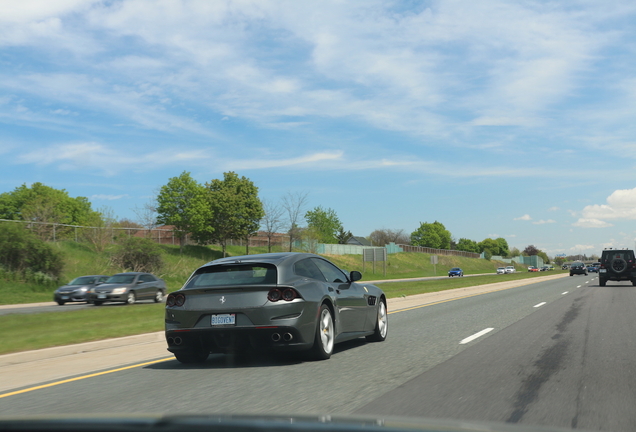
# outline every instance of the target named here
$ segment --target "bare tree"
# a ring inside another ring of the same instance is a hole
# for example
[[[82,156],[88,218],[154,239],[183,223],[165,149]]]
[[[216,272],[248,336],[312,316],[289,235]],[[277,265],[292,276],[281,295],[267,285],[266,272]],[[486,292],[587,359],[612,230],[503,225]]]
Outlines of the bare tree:
[[[290,242],[289,249],[290,253],[292,250],[294,238],[300,238],[300,227],[298,224],[304,215],[307,202],[307,192],[288,192],[282,199],[282,206],[287,215],[289,242]]]
[[[97,252],[103,252],[109,244],[113,241],[114,235],[113,230],[113,226],[115,223],[115,218],[113,210],[109,207],[104,206],[92,215],[88,222],[90,226],[83,228],[82,233],[82,237],[92,245],[93,249]]]
[[[152,235],[152,230],[157,227],[157,207],[155,199],[147,202],[140,207],[135,207],[133,211],[137,217],[140,224],[142,226],[146,229],[145,237],[148,238]]]
[[[271,201],[263,200],[263,209],[265,214],[261,220],[261,224],[268,239],[268,252],[272,252],[272,238],[283,226],[283,221],[282,219],[285,209],[279,204],[272,203]]]
[[[403,230],[379,229],[374,231],[369,235],[369,239],[373,245],[378,246],[383,246],[392,242],[398,244],[409,244],[410,240],[409,236],[405,234]]]

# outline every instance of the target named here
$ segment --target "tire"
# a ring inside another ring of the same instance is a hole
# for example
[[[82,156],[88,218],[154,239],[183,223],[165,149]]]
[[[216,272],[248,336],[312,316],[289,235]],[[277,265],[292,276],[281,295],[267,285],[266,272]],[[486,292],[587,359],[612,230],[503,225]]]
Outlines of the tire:
[[[209,355],[209,352],[201,349],[194,349],[189,351],[174,353],[176,359],[181,363],[185,364],[202,363],[206,361]]]
[[[64,301],[56,301],[58,305],[62,306],[66,303]]]
[[[599,286],[603,287],[606,286],[606,280],[600,279],[599,277]]]
[[[100,306],[104,303],[101,301],[93,301],[93,304],[96,306]]]
[[[154,300],[155,303],[159,303],[163,301],[163,299],[164,295],[162,290],[158,290],[155,295]]]
[[[570,273],[570,276],[573,276],[573,273]]]
[[[388,318],[386,304],[384,300],[380,300],[378,308],[377,318],[375,327],[374,334],[366,337],[367,340],[373,342],[381,342],[385,340],[387,336],[388,332]]]
[[[126,304],[130,305],[134,304],[136,300],[136,296],[134,292],[135,291],[130,291],[126,299]]]
[[[330,358],[333,352],[335,335],[334,321],[330,309],[326,304],[322,304],[318,316],[316,327],[314,344],[312,348],[312,357],[316,360],[325,360]]]
[[[610,265],[610,269],[611,269],[617,274],[619,274],[625,272],[627,268],[627,263],[624,259],[620,258],[616,258],[611,261]]]

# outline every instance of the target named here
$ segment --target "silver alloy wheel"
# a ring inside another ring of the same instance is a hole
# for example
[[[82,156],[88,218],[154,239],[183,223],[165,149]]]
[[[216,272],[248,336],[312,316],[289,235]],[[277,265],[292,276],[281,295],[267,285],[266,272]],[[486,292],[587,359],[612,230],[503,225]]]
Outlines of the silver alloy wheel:
[[[319,323],[320,327],[320,341],[322,345],[323,351],[328,355],[332,354],[334,343],[334,329],[332,317],[330,312],[328,308],[324,308],[321,314]]]
[[[157,303],[162,302],[163,300],[163,292],[160,290],[158,290],[155,295],[154,301]]]
[[[136,297],[134,292],[132,290],[130,293],[129,291],[126,301],[127,304],[134,304],[136,300]]]
[[[388,326],[387,311],[385,303],[381,300],[378,310],[378,328],[380,336],[384,339],[387,335],[388,330]]]

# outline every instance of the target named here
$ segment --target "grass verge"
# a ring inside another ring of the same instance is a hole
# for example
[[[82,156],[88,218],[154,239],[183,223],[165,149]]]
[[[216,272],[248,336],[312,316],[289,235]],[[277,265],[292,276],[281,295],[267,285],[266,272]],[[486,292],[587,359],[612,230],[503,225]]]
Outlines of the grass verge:
[[[93,308],[74,311],[50,312],[35,314],[13,314],[0,316],[0,332],[3,336],[3,342],[0,346],[0,354],[5,354],[22,351],[87,342],[131,335],[160,331],[164,329],[164,312],[165,306],[161,304],[137,304],[132,306],[115,304],[108,304],[97,308]]]

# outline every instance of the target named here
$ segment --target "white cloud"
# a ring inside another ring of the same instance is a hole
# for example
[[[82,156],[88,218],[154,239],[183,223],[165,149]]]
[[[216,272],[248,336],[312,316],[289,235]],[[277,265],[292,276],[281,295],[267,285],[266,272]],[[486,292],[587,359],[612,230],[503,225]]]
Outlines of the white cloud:
[[[118,200],[129,197],[129,195],[128,194],[114,195],[100,194],[96,194],[98,195],[93,195],[92,194],[91,199],[96,200],[105,200],[109,201]]]
[[[607,204],[597,204],[584,207],[581,213],[583,220],[595,220],[599,221],[614,220],[632,220],[636,219],[636,188],[632,189],[615,190],[607,199]]]
[[[532,219],[529,214],[526,214],[520,217],[514,218],[514,220],[520,220],[527,221],[532,220]]]
[[[588,250],[597,249],[597,247],[593,245],[583,245],[577,244],[569,249],[570,251],[575,252],[579,252]]]
[[[532,222],[532,223],[537,225],[546,224],[556,223],[556,221],[551,219],[547,219],[549,220],[540,220]]]
[[[613,226],[613,224],[596,219],[583,218],[579,218],[579,219],[571,225],[584,228],[604,228]]]
[[[560,208],[556,206],[552,206],[554,207],[551,207],[547,210],[550,211],[556,211],[560,210]]]

